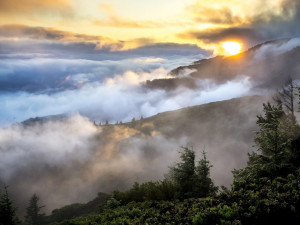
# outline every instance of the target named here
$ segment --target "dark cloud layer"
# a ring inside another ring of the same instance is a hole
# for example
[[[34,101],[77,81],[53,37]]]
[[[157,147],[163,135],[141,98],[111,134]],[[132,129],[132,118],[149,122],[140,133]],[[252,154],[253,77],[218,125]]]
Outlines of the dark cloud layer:
[[[234,18],[230,10],[223,8],[215,11],[212,18],[207,18],[208,21],[215,23],[233,24],[228,28],[221,28],[202,30],[188,30],[177,35],[180,37],[186,39],[195,39],[203,41],[206,43],[214,43],[232,39],[243,41],[247,48],[265,41],[283,38],[300,36],[299,24],[300,14],[300,2],[297,0],[283,0],[280,5],[280,14],[276,14],[270,9],[261,13],[255,14],[251,18],[246,18],[244,22],[238,18]],[[199,12],[199,19],[197,16],[195,20],[205,20]],[[262,3],[261,8],[265,7]]]
[[[93,36],[80,34],[76,34],[71,32],[63,31],[51,28],[41,27],[32,27],[23,25],[13,24],[11,25],[4,25],[0,26],[0,37],[5,38],[18,38],[23,39],[25,38],[39,40],[53,40],[57,41],[61,40],[72,41],[83,41],[81,40],[90,41],[98,41],[102,39],[101,37],[97,36]]]
[[[228,29],[220,28],[212,29],[200,31],[195,30],[184,33],[179,34],[179,37],[183,38],[192,39],[197,39],[202,41],[205,43],[217,43],[226,40],[234,40],[242,42],[247,44],[251,46],[251,44],[253,45],[258,43],[262,40],[267,38],[268,35],[266,35],[258,30],[254,29],[251,27],[234,27],[232,28],[226,28]]]
[[[163,43],[157,43],[153,40],[148,38],[140,38],[127,41],[114,41],[108,38],[101,36],[96,36],[80,34],[59,30],[53,28],[37,27],[33,27],[22,25],[2,25],[0,28],[0,36],[1,52],[12,53],[20,49],[24,52],[29,53],[44,50],[50,52],[56,51],[55,53],[60,57],[60,50],[70,51],[79,55],[78,57],[82,57],[81,55],[87,52],[97,54],[109,52],[113,56],[133,54],[148,56],[157,55],[168,55],[199,54],[201,53],[207,56],[211,54],[211,52],[200,48],[195,45],[189,44]],[[132,44],[137,47],[131,48],[126,48],[127,44]],[[109,59],[110,55],[105,55],[105,59]],[[75,57],[77,56],[72,53],[70,57]],[[64,57],[67,57],[71,54],[65,54]]]

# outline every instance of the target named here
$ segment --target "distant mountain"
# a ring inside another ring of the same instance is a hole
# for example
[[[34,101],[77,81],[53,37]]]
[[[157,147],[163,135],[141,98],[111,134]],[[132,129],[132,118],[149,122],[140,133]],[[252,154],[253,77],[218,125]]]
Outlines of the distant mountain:
[[[158,79],[151,81],[147,81],[145,85],[149,88],[153,88],[174,89],[179,86],[184,86],[190,88],[197,88],[196,83],[197,79],[211,79],[218,83],[222,83],[242,76],[246,76],[250,77],[251,81],[255,82],[256,86],[260,88],[266,88],[275,89],[281,86],[289,75],[290,76],[295,79],[300,79],[300,66],[299,62],[300,58],[300,39],[281,39],[283,40],[270,41],[260,44],[241,53],[236,55],[226,57],[224,56],[218,56],[213,58],[196,61],[189,65],[185,66],[181,66],[170,71],[170,74],[175,78],[169,79]],[[294,43],[298,41],[298,45]]]
[[[20,123],[23,125],[26,126],[31,126],[36,124],[37,123],[45,123],[51,121],[60,121],[65,119],[69,116],[62,114],[58,114],[60,115],[51,115],[43,117],[40,117],[30,118]]]

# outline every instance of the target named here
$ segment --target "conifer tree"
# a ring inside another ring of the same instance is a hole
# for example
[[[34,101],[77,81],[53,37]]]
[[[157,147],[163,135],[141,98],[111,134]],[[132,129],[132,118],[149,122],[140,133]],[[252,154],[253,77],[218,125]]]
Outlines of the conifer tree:
[[[4,187],[4,191],[1,195],[0,200],[0,225],[13,225],[18,224],[18,219],[15,214],[15,210],[17,210],[13,207],[13,203],[12,201],[9,197],[7,189],[7,186]]]
[[[256,132],[254,140],[258,147],[258,152],[254,152],[248,155],[248,162],[246,168],[233,171],[234,179],[234,186],[237,187],[257,178],[265,177],[274,178],[278,176],[284,176],[290,173],[292,173],[299,169],[300,163],[300,127],[292,117],[288,115],[287,116],[283,110],[282,102],[278,101],[276,106],[269,103],[263,105],[264,114],[257,117],[257,124],[260,129]]]
[[[192,197],[193,195],[194,186],[195,174],[195,153],[193,150],[186,147],[182,147],[181,156],[180,154],[181,162],[177,163],[175,166],[170,168],[171,170],[171,176],[175,182],[176,183],[178,184],[179,197],[182,198]]]
[[[256,133],[255,141],[259,148],[259,151],[265,156],[271,159],[271,158],[277,161],[280,153],[283,147],[283,143],[281,142],[279,128],[280,124],[280,120],[284,115],[281,103],[276,105],[278,106],[274,106],[269,103],[266,104],[263,104],[264,109],[264,116],[261,115],[257,116],[258,120],[257,121],[257,125],[259,126],[259,130]]]
[[[212,166],[209,161],[208,161],[206,156],[206,152],[203,150],[202,154],[202,158],[199,162],[197,167],[196,167],[195,188],[195,192],[198,198],[199,197],[204,197],[211,196],[215,195],[218,190],[218,187],[215,187],[213,182],[211,178],[210,177],[210,169]]]
[[[39,197],[35,194],[30,198],[29,205],[26,210],[25,223],[27,225],[38,225],[43,224],[43,222],[45,215],[40,213],[41,208],[45,207],[44,206],[40,206],[38,205]]]
[[[261,169],[268,173],[264,175],[276,176],[283,168],[288,166],[287,163],[289,157],[290,157],[289,153],[291,146],[292,141],[295,139],[296,131],[298,130],[296,125],[292,119],[283,112],[282,104],[272,105],[268,103],[263,105],[264,109],[264,116],[258,116],[257,124],[259,127],[259,131],[256,132],[255,143],[259,146],[258,150],[262,154],[257,156],[261,158],[262,167]]]
[[[290,77],[289,77],[284,86],[279,90],[277,94],[274,98],[275,102],[279,105],[280,103],[284,107],[287,114],[290,118],[290,119],[295,121],[295,98],[295,90],[296,86],[294,83],[293,79]]]

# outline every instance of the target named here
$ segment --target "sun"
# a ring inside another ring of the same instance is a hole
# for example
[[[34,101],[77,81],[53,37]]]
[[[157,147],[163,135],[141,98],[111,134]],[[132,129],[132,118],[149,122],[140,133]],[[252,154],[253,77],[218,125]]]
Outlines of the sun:
[[[229,42],[224,42],[223,41],[222,46],[224,50],[224,54],[227,55],[234,55],[240,53],[242,48],[242,44],[241,44],[237,42],[231,41],[227,41]]]

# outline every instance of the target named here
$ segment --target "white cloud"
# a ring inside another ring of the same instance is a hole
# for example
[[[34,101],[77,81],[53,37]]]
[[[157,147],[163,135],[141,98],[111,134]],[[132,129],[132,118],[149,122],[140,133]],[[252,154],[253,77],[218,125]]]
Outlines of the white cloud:
[[[139,58],[135,60],[134,59],[134,63],[141,64],[149,64],[154,63],[167,61],[165,59],[157,57],[158,58],[150,58],[146,57],[144,58]]]
[[[178,88],[173,91],[168,91],[160,89],[146,89],[141,87],[140,83],[144,81],[165,77],[167,71],[162,68],[153,70],[149,73],[141,71],[139,72],[127,71],[121,75],[117,75],[113,78],[107,78],[105,82],[91,85],[87,85],[79,89],[65,91],[52,94],[33,94],[22,92],[6,95],[0,95],[0,100],[5,109],[0,112],[1,119],[0,124],[5,124],[24,120],[30,117],[44,116],[74,112],[78,112],[89,117],[92,120],[100,121],[109,120],[113,122],[118,121],[129,121],[133,117],[139,118],[141,115],[148,117],[160,112],[178,109],[184,107],[233,98],[249,94],[251,84],[247,77],[241,78],[218,85],[211,80],[198,80],[198,88],[194,89],[182,88]]]
[[[269,58],[273,56],[279,55],[286,52],[290,51],[295,48],[298,47],[300,47],[300,38],[294,38],[287,41],[282,41],[282,42],[266,44],[260,47],[255,53],[254,59],[256,60],[260,60],[265,59],[269,57]]]

